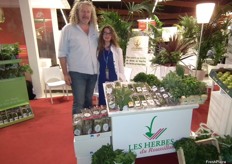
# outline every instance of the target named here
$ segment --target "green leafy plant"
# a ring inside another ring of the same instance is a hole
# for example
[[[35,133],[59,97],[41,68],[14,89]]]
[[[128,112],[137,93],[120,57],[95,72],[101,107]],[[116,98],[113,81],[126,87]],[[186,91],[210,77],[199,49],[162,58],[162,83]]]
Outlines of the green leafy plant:
[[[192,95],[198,95],[205,94],[207,91],[206,83],[200,81],[196,79],[197,78],[189,75],[186,75],[182,77],[180,76],[175,72],[170,72],[163,78],[162,82],[162,86],[163,85],[165,89],[171,93],[175,101],[181,98],[181,96],[185,96],[188,97]]]
[[[227,162],[228,163],[232,163],[232,137],[229,135],[223,135],[225,136],[220,136],[217,138],[219,145],[221,153],[222,159],[222,160]]]
[[[197,153],[197,145],[195,141],[193,140],[195,139],[189,138],[182,138],[178,140],[173,143],[173,145],[175,148],[177,150],[181,148],[182,148],[184,152],[185,160],[186,160],[188,164],[196,164],[194,163],[195,161],[195,157]]]
[[[227,16],[227,12],[231,11],[232,5],[231,7],[231,2],[230,4],[223,6],[216,5],[214,12],[211,19],[209,23],[205,24],[204,25],[203,36],[198,59],[197,64],[197,70],[201,70],[202,69],[202,65],[208,57],[207,54],[208,51],[214,49],[215,53],[213,57],[213,61],[212,65],[215,65],[219,63],[224,58],[224,54],[225,54],[227,50],[228,38],[231,34],[231,31],[228,30],[228,26],[231,24],[232,20],[231,16]]]
[[[13,43],[15,44],[4,44],[0,45],[0,60],[7,60],[16,59],[18,54],[19,54],[20,50],[19,48],[19,44],[17,43]]]
[[[136,154],[131,151],[126,152],[120,149],[114,150],[113,149],[112,145],[108,144],[106,145],[104,145],[93,154],[92,159],[92,164],[112,164],[116,163],[131,164],[134,162],[135,162],[136,156]]]
[[[174,146],[176,150],[180,150],[178,149],[182,148],[184,153],[185,161],[188,164],[201,164],[208,160],[209,161],[214,161],[219,160],[219,153],[216,146],[208,142],[210,140],[198,140],[196,144],[196,140],[192,138],[181,138],[181,139],[174,142],[173,146]]]
[[[117,105],[118,105],[120,110],[123,110],[123,107],[127,105],[128,105],[128,104],[131,99],[130,97],[133,92],[133,91],[126,87],[121,87],[123,88],[114,88],[113,93],[115,97],[115,101]]]
[[[186,53],[190,47],[191,48],[195,43],[194,40],[190,39],[183,39],[179,34],[178,36],[177,34],[172,37],[171,36],[168,42],[159,41],[157,45],[157,50],[154,54],[154,56],[152,60],[151,59],[151,63],[156,64],[164,65],[169,66],[176,66],[177,64],[181,59],[182,55]]]
[[[161,81],[153,74],[147,74],[143,72],[139,72],[141,73],[136,74],[133,79],[134,82],[141,82],[146,83],[150,86],[154,86],[154,85],[158,87],[159,86],[161,85]]]
[[[106,11],[100,10],[102,11],[99,11],[100,16],[99,17],[99,26],[100,30],[103,26],[107,25],[111,25],[115,30],[119,38],[119,44],[123,51],[124,58],[125,58],[126,52],[127,43],[128,43],[130,37],[132,24],[131,22],[128,22],[122,19],[120,15],[116,12]]]
[[[0,46],[0,63],[1,61],[4,62],[2,63],[7,62],[7,64],[0,64],[0,79],[5,79],[19,77],[24,76],[26,72],[27,73],[32,74],[33,72],[31,68],[28,64],[19,63],[21,61],[16,59],[18,59],[19,52],[21,51],[18,43],[14,43],[16,44],[4,44]]]

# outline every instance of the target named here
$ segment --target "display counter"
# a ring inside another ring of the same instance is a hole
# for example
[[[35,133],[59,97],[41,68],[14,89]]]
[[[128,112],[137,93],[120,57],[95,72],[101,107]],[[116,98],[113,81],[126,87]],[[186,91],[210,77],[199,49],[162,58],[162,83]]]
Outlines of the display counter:
[[[130,150],[136,153],[138,158],[157,155],[171,153],[176,151],[174,147],[173,148],[173,143],[183,137],[189,137],[191,131],[192,111],[200,106],[197,104],[193,104],[189,105],[181,105],[160,107],[156,108],[138,109],[131,109],[127,111],[109,111],[108,109],[108,114],[111,118],[112,124],[112,142],[114,150],[118,149],[122,149],[126,151]]]

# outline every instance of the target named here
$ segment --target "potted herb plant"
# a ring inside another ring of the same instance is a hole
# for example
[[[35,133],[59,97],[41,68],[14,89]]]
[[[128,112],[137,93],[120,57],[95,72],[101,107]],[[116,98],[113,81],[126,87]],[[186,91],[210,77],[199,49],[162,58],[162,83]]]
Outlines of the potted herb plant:
[[[130,97],[133,92],[134,91],[132,91],[127,87],[123,87],[123,86],[119,88],[117,88],[115,87],[113,91],[113,93],[115,96],[115,101],[118,106],[120,110],[121,111],[127,108],[128,107],[128,103],[132,100],[131,99]]]
[[[196,79],[195,77],[188,75],[183,76],[179,76],[176,72],[170,72],[163,78],[162,83],[163,87],[172,94],[173,98],[175,101],[179,101],[183,104],[188,104],[197,103],[202,104],[207,98],[206,91],[207,93],[207,88],[205,83]]]

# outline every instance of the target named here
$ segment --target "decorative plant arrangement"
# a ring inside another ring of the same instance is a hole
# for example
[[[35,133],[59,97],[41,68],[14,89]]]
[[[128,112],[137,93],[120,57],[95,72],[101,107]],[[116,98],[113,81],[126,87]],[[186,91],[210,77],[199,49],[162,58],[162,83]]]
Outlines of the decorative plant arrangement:
[[[134,164],[136,158],[136,154],[131,151],[127,152],[124,151],[119,149],[115,150],[114,151],[112,145],[108,144],[106,145],[104,145],[93,154],[92,159],[92,164],[126,164]]]
[[[182,55],[184,55],[188,50],[188,49],[192,47],[195,43],[193,39],[184,39],[179,35],[177,34],[172,37],[170,37],[169,42],[167,42],[161,41],[157,43],[157,49],[154,53],[154,57],[155,56],[151,61],[151,63],[156,64],[158,64],[168,66],[176,66],[177,64],[181,59]]]

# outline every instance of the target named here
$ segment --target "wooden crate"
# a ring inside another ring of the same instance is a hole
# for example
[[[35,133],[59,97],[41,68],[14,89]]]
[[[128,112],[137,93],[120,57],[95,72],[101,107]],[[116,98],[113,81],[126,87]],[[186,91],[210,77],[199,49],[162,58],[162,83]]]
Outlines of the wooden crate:
[[[217,139],[213,138],[207,138],[209,139],[205,139],[196,141],[197,144],[210,144],[214,145],[217,149],[220,154],[220,150],[219,145]],[[183,149],[182,148],[181,146],[177,151],[177,155],[179,164],[186,164],[184,153]],[[219,160],[222,160],[221,157],[222,156],[219,156]]]

